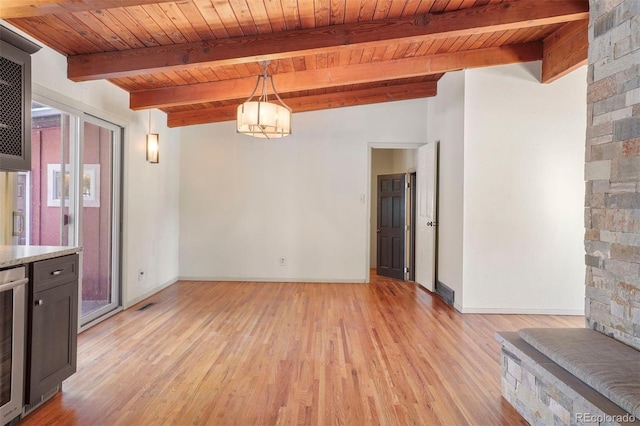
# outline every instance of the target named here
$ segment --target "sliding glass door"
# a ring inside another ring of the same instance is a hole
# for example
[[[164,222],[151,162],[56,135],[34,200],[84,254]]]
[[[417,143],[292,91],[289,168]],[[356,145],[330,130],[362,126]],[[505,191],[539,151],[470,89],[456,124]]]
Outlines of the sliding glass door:
[[[85,116],[84,125],[81,168],[83,172],[81,182],[82,204],[81,220],[82,260],[81,301],[81,325],[86,324],[118,307],[119,301],[119,240],[120,208],[119,204],[121,128],[92,116]]]

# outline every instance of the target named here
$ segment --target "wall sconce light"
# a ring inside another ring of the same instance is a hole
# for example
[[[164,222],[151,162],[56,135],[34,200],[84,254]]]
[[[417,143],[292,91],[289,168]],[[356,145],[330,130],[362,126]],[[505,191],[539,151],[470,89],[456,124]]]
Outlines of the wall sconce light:
[[[149,131],[146,137],[146,160],[152,164],[159,163],[159,134],[155,133],[151,133],[151,112],[149,109]]]
[[[146,160],[151,163],[159,163],[159,134],[155,133],[148,133],[146,136]]]

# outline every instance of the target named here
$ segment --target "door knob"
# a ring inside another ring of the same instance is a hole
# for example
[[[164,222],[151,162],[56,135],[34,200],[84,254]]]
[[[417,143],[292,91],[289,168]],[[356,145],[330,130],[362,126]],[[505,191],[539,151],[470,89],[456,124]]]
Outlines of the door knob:
[[[375,232],[380,233],[381,232],[380,229],[376,229],[378,230]]]
[[[434,227],[438,226],[438,223],[436,222],[427,222],[427,226]]]
[[[43,305],[44,302],[41,298],[40,300],[36,300],[35,303],[36,306],[39,306]]]

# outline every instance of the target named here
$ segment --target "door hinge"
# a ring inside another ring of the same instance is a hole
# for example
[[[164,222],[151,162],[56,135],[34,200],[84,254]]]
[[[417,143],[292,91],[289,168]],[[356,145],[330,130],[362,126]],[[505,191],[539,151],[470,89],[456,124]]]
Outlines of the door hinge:
[[[404,272],[407,273],[411,272],[410,271],[410,268],[404,268]]]

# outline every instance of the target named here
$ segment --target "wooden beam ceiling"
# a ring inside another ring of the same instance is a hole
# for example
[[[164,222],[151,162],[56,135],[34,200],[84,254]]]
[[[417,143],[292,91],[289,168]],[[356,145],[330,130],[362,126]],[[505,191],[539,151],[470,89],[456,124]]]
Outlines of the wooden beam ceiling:
[[[543,40],[543,57],[541,81],[544,83],[550,83],[583,65],[587,64],[588,48],[588,21],[578,21],[567,24]]]
[[[460,69],[500,65],[538,60],[542,59],[542,43],[537,42],[525,44],[473,50],[422,57],[407,58],[368,64],[361,64],[278,74],[272,75],[277,92],[282,93],[371,82],[436,74]],[[161,108],[199,103],[245,98],[249,96],[255,86],[256,78],[231,79],[214,82],[130,92],[130,108],[134,110],[153,108]]]
[[[52,0],[0,0],[0,19],[7,19],[68,13],[111,8],[135,6],[168,2],[175,0],[72,0],[68,1]]]
[[[0,17],[38,37],[68,57],[68,76],[72,81],[108,80],[130,92],[130,107],[135,110],[158,108],[166,110],[170,127],[235,119],[237,104],[247,98],[254,88],[260,61],[273,61],[270,67],[277,91],[287,97],[286,102],[297,112],[421,97],[435,96],[438,74],[456,70],[542,60],[541,82],[551,82],[587,62],[589,0],[422,0],[376,0],[374,6],[367,0],[348,0],[343,6],[328,0],[274,0],[256,2],[233,0],[0,0]],[[318,13],[331,14],[332,19],[319,17]]]
[[[68,77],[75,81],[118,78],[148,73],[181,70],[204,65],[213,67],[260,61],[299,57],[309,54],[321,54],[343,49],[378,47],[394,43],[420,42],[429,39],[458,37],[533,27],[588,19],[588,2],[581,0],[558,1],[554,0],[521,0],[516,2],[495,4],[438,14],[419,15],[405,18],[380,20],[247,36],[218,39],[202,42],[178,44],[72,56],[68,57]],[[143,0],[119,0],[124,3],[135,3]]]
[[[342,92],[289,98],[283,100],[295,112],[303,112],[350,106],[364,105],[383,102],[412,99],[435,96],[437,92],[437,81],[426,82],[348,91],[348,97]],[[168,127],[175,127],[216,122],[235,120],[238,104],[228,106],[168,113],[167,118]]]

